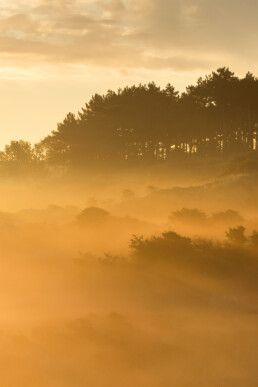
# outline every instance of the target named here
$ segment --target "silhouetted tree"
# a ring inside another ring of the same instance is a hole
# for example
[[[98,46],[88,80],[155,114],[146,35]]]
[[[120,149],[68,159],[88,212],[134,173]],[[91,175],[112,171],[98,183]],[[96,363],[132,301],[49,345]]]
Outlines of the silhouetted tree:
[[[39,145],[32,146],[29,142],[22,140],[16,141],[11,141],[10,144],[6,145],[3,151],[0,152],[0,167],[2,171],[8,174],[31,173],[38,172],[43,170],[45,166],[45,158],[40,156],[39,149]]]
[[[226,236],[228,240],[231,244],[241,245],[245,243],[247,240],[247,239],[244,234],[245,233],[245,229],[243,226],[239,226],[234,228],[228,228],[230,229],[226,232]]]
[[[0,155],[0,164],[5,165],[17,162],[22,164],[36,162],[44,163],[50,167],[59,167],[63,170],[78,168],[84,169],[90,165],[113,165],[126,163],[163,161],[172,158],[179,153],[186,154],[212,155],[217,153],[232,152],[238,152],[245,149],[250,150],[256,149],[258,121],[258,79],[252,74],[248,72],[244,78],[239,78],[226,67],[222,67],[203,78],[199,78],[196,84],[187,87],[186,92],[180,95],[170,83],[163,89],[152,82],[146,85],[141,84],[120,89],[116,92],[109,90],[105,95],[95,94],[76,116],[70,112],[51,134],[33,147],[29,143],[21,141],[15,141],[8,145]]]

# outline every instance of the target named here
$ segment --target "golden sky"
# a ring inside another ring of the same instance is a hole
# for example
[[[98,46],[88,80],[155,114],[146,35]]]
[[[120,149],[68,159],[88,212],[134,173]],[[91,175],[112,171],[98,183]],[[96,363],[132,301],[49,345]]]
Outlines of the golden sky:
[[[182,91],[186,84],[195,82],[198,76],[225,65],[240,75],[250,71],[257,75],[258,71],[257,44],[258,28],[257,24],[258,0],[95,0],[0,0],[0,71],[1,103],[0,124],[1,130],[0,143],[1,147],[12,139],[24,138],[33,141],[37,141],[56,127],[56,123],[62,120],[69,111],[75,112],[96,92],[104,93],[108,89],[143,82],[155,81],[162,86],[170,82]]]

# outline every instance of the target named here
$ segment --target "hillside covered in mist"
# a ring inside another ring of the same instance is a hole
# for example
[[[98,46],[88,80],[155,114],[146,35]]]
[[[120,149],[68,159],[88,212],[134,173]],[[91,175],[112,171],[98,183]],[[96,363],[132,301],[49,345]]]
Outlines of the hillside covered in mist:
[[[116,92],[109,91],[106,95],[95,95],[76,116],[70,113],[46,138],[34,145],[23,140],[10,142],[0,154],[0,360],[0,385],[8,387],[257,387],[258,327],[258,161],[257,145],[258,115],[258,79],[250,73],[240,79],[226,68],[220,68],[180,94],[169,84],[164,90],[153,84],[127,87]]]
[[[66,208],[52,206],[42,210],[25,210],[15,213],[2,213],[0,217],[0,287],[1,291],[0,352],[2,366],[1,379],[6,387],[34,385],[45,387],[51,385],[61,387],[80,386],[103,387],[120,387],[122,379],[124,386],[140,385],[144,387],[170,387],[172,383],[178,386],[255,387],[257,378],[257,313],[258,233],[236,226],[241,221],[251,230],[258,225],[258,219],[247,219],[233,211],[209,215],[197,210],[183,209],[169,215],[169,220],[174,225],[185,225],[185,230],[209,227],[210,236],[205,238],[191,237],[171,231],[161,231],[164,226],[116,216],[97,208],[80,209],[73,207]],[[217,227],[227,231],[219,242],[215,238]],[[132,231],[139,235],[132,236]]]

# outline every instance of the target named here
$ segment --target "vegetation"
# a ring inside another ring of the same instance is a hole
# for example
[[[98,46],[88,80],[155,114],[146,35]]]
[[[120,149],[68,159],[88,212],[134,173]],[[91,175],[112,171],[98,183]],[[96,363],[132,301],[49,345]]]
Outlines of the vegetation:
[[[224,67],[198,80],[196,85],[189,86],[181,96],[170,83],[163,90],[154,83],[118,89],[118,92],[108,91],[106,95],[95,94],[77,116],[70,112],[51,134],[34,146],[24,141],[13,141],[0,153],[0,161],[2,170],[10,171],[19,169],[60,168],[64,170],[77,168],[84,169],[91,165],[107,163],[112,164],[118,163],[153,162],[160,160],[170,160],[180,153],[205,155],[228,154],[237,154],[244,150],[256,150],[258,119],[258,79],[249,72],[244,78],[238,78],[229,69]]]

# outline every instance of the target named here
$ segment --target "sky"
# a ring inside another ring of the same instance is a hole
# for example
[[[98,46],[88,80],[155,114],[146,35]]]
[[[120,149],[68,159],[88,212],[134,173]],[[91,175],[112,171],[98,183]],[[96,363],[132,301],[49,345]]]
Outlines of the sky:
[[[221,66],[227,66],[238,75],[243,76],[248,70],[258,76],[258,52],[257,48],[258,26],[257,20],[258,8],[258,0],[83,0],[0,0],[0,7],[0,139],[0,148],[13,139],[24,139],[33,142],[38,141],[56,128],[57,122],[62,121],[68,112],[77,113],[95,92],[104,93],[109,89],[117,89],[123,86],[153,81],[162,86],[170,82],[181,92],[189,84],[195,83],[198,77],[204,75]]]

